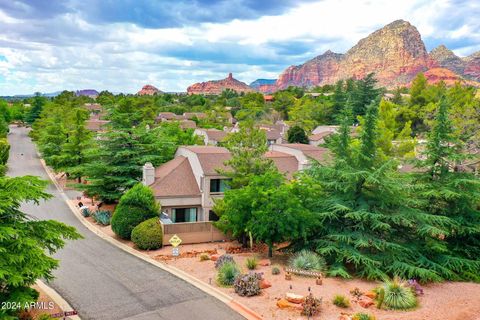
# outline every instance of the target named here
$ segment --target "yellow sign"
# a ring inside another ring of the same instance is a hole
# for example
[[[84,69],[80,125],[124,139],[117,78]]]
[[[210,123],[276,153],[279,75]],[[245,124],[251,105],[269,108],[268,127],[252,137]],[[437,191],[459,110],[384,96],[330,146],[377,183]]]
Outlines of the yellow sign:
[[[170,238],[169,243],[174,247],[178,247],[181,243],[182,241],[176,234],[174,235]]]

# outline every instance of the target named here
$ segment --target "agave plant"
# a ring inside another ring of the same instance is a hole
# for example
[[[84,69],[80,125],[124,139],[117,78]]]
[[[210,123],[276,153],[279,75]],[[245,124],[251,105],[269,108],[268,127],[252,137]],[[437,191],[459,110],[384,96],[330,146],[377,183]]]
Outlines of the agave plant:
[[[381,304],[384,307],[388,309],[401,310],[406,310],[414,308],[417,306],[417,299],[414,293],[407,283],[403,281],[398,277],[394,277],[394,279],[385,281],[381,289],[383,289],[383,300]]]
[[[322,272],[326,270],[326,263],[323,257],[320,256],[314,252],[306,250],[302,250],[291,258],[289,265],[293,268],[296,269]]]

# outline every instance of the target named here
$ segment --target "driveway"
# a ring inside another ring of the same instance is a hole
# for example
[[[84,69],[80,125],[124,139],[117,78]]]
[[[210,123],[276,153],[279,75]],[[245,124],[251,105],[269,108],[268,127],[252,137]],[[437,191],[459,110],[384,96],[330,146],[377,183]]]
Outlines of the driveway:
[[[83,235],[85,239],[70,242],[54,256],[60,260],[60,267],[54,272],[55,278],[49,285],[62,295],[79,314],[84,319],[112,319],[146,320],[165,319],[186,320],[207,319],[212,320],[245,319],[232,310],[228,306],[186,282],[116,247],[96,236],[77,220],[64,201],[60,192],[50,183],[48,191],[54,197],[38,206],[25,204],[22,210],[39,219],[54,219],[75,227]],[[35,148],[28,135],[28,129],[11,126],[11,132],[8,137],[11,146],[8,176],[36,175],[48,180],[48,176],[44,170],[36,153]]]

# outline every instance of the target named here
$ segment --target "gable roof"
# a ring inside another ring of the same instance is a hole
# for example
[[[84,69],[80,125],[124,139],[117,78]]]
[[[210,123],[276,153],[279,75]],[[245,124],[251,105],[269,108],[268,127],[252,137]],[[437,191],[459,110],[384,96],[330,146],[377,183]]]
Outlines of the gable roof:
[[[179,156],[155,169],[155,181],[150,187],[156,197],[181,196],[200,196],[200,191],[196,181],[190,164],[187,158],[183,156]]]
[[[280,146],[282,146],[301,151],[308,157],[318,161],[322,161],[326,160],[326,156],[328,155],[328,149],[307,144],[303,144],[296,143],[292,144],[280,144]]]
[[[274,163],[278,170],[286,175],[288,179],[292,178],[294,173],[299,170],[299,165],[298,161],[295,156],[285,153],[277,151],[269,151],[265,153],[265,157],[271,159]]]

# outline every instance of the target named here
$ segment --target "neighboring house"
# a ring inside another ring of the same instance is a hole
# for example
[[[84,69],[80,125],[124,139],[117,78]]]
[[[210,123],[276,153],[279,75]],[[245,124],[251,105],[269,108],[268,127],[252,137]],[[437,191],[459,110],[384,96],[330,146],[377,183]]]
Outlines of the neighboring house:
[[[264,95],[264,101],[267,102],[273,102],[275,99],[273,95]]]
[[[225,191],[228,187],[228,179],[217,171],[228,170],[224,163],[231,158],[230,152],[225,148],[212,146],[184,146],[177,149],[174,159],[155,169],[149,162],[143,166],[143,183],[151,188],[155,197],[161,204],[162,210],[173,223],[214,221],[218,220],[218,216],[213,212],[214,200],[223,197]],[[306,169],[311,163],[311,158],[317,161],[323,161],[327,159],[327,149],[314,147],[309,145],[293,144],[271,145],[272,150],[268,151],[265,156],[273,161],[277,168],[290,179],[296,171]]]
[[[96,103],[85,103],[84,106],[84,108],[88,110],[90,112],[89,117],[90,120],[101,120],[106,114],[105,110],[104,110],[100,104]]]
[[[89,130],[97,133],[104,132],[104,126],[110,122],[111,121],[106,120],[94,119],[88,119],[86,122],[86,128]]]
[[[197,119],[204,119],[208,116],[204,113],[198,112],[187,112],[182,115],[184,119],[191,120],[196,118]]]
[[[311,135],[308,137],[309,141],[309,144],[314,146],[318,146],[325,143],[325,139],[328,135],[329,136],[335,132],[332,131],[327,131],[323,132]]]
[[[162,121],[175,120],[176,120],[178,116],[175,113],[171,112],[160,112],[156,118],[157,119],[155,119],[157,123]]]
[[[267,143],[269,146],[273,144],[280,144],[286,141],[287,141],[287,134],[289,127],[290,126],[286,125],[283,121],[277,121],[274,125],[268,124],[262,124],[258,125],[258,128],[263,130],[266,131],[267,141]]]
[[[228,132],[216,129],[208,129],[198,128],[193,132],[197,135],[203,138],[205,146],[206,145],[210,145],[215,146],[217,145],[224,140]]]
[[[330,125],[319,125],[321,126],[317,126],[312,132],[312,136],[313,135],[326,132],[335,133],[339,130],[340,126]]]

